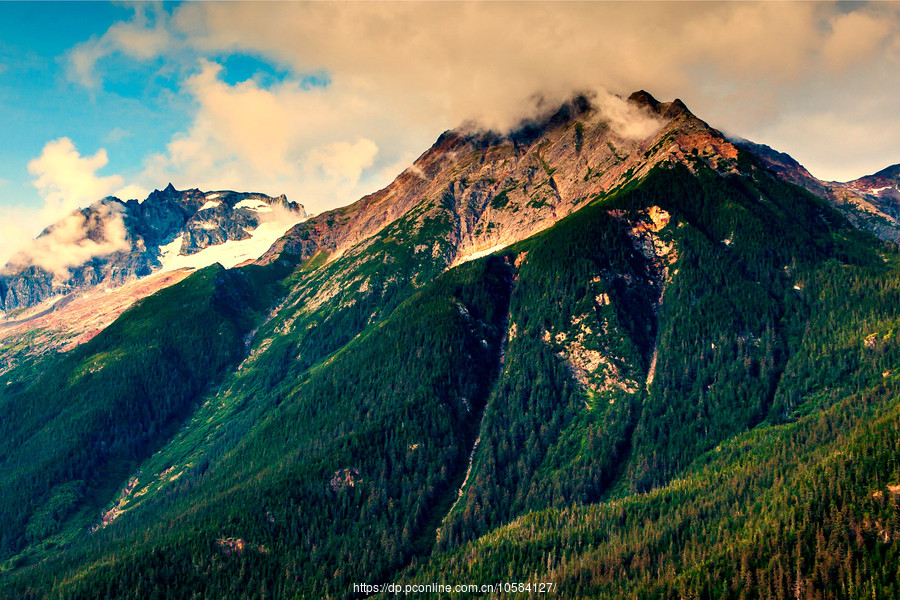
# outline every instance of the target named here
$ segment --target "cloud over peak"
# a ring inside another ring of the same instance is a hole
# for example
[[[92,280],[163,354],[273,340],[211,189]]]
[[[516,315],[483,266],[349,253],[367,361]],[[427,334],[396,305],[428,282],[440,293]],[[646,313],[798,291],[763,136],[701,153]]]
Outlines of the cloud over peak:
[[[70,80],[99,95],[139,72],[165,81],[165,90],[154,98],[180,112],[183,120],[152,147],[144,146],[127,175],[99,175],[108,158],[104,149],[82,157],[69,137],[55,139],[28,165],[51,213],[58,215],[132,184],[128,196],[171,180],[181,187],[252,189],[289,196],[315,212],[350,202],[388,183],[444,130],[474,120],[481,127],[505,132],[536,112],[532,98],[539,93],[548,105],[559,105],[577,90],[604,89],[623,96],[643,87],[663,99],[681,98],[712,125],[792,153],[818,175],[825,177],[900,161],[898,142],[879,133],[900,128],[894,100],[900,89],[900,9],[897,4],[814,2],[619,3],[607,2],[437,3],[433,2],[293,3],[208,2],[165,5],[159,3],[127,5],[134,14],[67,52]],[[644,137],[659,125],[602,90],[595,99],[621,136]],[[128,145],[141,144],[140,127],[128,122],[108,122],[106,144],[119,144],[129,131]],[[222,69],[236,56],[248,57],[249,72],[238,80]],[[253,75],[253,60],[269,70],[277,76]]]
[[[123,218],[124,207],[116,202],[99,201],[93,204],[90,210],[73,212],[46,229],[42,235],[31,241],[20,251],[11,257],[7,266],[14,272],[30,266],[41,267],[61,278],[67,278],[69,268],[81,265],[95,257],[105,256],[120,251],[126,251],[131,248]]]
[[[50,222],[68,214],[86,204],[111,194],[123,185],[123,179],[120,175],[100,176],[96,173],[108,164],[107,150],[101,148],[93,156],[81,156],[71,139],[64,137],[46,143],[40,156],[28,162],[28,172],[37,178],[32,182],[46,201],[42,216]]]

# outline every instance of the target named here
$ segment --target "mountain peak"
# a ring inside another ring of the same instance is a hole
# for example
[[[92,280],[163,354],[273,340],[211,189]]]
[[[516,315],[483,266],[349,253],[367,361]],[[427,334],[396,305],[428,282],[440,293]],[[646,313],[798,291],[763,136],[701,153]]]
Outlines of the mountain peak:
[[[627,99],[628,102],[640,106],[644,106],[650,109],[654,112],[658,112],[660,102],[648,92],[644,90],[638,90],[630,95]]]
[[[168,194],[177,193],[177,191],[171,182],[167,185],[167,186],[163,191]]]
[[[900,179],[900,164],[895,164],[875,173],[874,176],[881,177],[896,179]]]
[[[684,114],[692,114],[683,101],[677,98],[671,102],[666,103],[660,102],[652,95],[648,92],[644,90],[638,90],[630,95],[626,101],[637,106],[645,108],[654,114],[668,120],[672,120]]]
[[[667,119],[673,119],[683,114],[690,114],[689,110],[682,100],[677,98],[670,103],[661,105],[664,110],[662,110],[662,116]]]

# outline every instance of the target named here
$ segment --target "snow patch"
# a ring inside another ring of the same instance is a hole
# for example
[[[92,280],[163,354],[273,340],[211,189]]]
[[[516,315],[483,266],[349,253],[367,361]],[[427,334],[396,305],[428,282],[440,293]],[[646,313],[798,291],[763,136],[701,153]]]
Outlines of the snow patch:
[[[182,242],[181,236],[166,246],[160,246],[162,267],[160,271],[172,271],[185,268],[192,269],[199,269],[218,263],[227,269],[249,260],[255,260],[263,254],[292,227],[305,219],[296,220],[283,220],[262,222],[255,230],[246,230],[252,237],[242,240],[231,240],[219,245],[210,246],[197,253],[190,255],[179,255]]]
[[[217,207],[221,205],[221,201],[208,200],[210,201],[205,202],[203,206],[202,205],[198,211],[198,212]]]
[[[178,255],[180,251],[183,241],[183,234],[182,234],[169,243],[159,247],[160,255],[160,260],[163,265],[166,265],[166,260]]]
[[[217,192],[213,193],[209,193],[205,195],[205,199],[211,200],[217,198],[221,196],[221,194]]]
[[[235,204],[234,209],[245,208],[243,209],[253,210],[257,212],[272,212],[272,208],[264,201],[257,199],[246,199]]]

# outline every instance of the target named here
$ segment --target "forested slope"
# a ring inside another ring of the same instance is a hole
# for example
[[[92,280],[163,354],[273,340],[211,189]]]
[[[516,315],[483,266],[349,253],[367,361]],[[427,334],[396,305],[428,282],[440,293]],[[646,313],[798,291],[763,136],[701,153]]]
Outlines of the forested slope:
[[[649,167],[645,175],[593,195],[558,223],[487,256],[450,268],[461,203],[454,185],[420,201],[373,236],[331,255],[327,248],[231,270],[211,268],[141,302],[95,339],[73,352],[17,368],[3,379],[3,493],[8,494],[0,592],[12,597],[63,598],[355,598],[354,582],[448,583],[553,582],[560,597],[891,598],[898,569],[898,413],[900,258],[896,248],[858,231],[824,201],[780,179],[749,153],[711,158],[698,152]]]

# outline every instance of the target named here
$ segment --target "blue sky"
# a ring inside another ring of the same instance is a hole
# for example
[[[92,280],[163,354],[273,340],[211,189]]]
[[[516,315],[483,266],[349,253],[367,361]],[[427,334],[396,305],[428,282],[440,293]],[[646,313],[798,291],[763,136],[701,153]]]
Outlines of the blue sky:
[[[900,5],[893,3],[772,2],[634,3],[494,3],[200,2],[194,3],[0,2],[0,261],[52,221],[107,194],[140,198],[172,181],[178,188],[237,189],[287,195],[314,212],[345,204],[388,183],[444,131],[472,118],[495,129],[508,127],[527,114],[534,93],[556,102],[579,90],[603,90],[622,95],[643,87],[664,101],[680,96],[696,114],[724,131],[787,151],[823,179],[849,180],[900,162],[900,110]]]
[[[5,202],[16,201],[16,196],[28,205],[39,206],[40,199],[28,176],[26,165],[29,158],[39,155],[44,144],[64,130],[70,135],[98,147],[102,143],[103,113],[112,108],[110,98],[102,98],[99,112],[86,90],[67,81],[63,56],[67,50],[91,35],[102,35],[114,21],[128,16],[126,9],[103,3],[64,3],[54,4],[9,2],[0,6],[0,107],[4,140],[0,144],[0,176],[6,183],[0,191]]]

